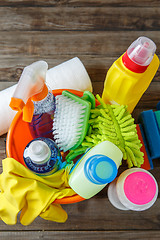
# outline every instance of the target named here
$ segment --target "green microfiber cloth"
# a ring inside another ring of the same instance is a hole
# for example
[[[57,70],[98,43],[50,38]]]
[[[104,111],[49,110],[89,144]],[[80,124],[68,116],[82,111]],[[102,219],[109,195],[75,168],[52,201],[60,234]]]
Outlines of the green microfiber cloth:
[[[134,120],[131,115],[127,110],[127,106],[121,105],[122,106],[116,105],[105,104],[102,100],[99,95],[96,95],[97,100],[99,101],[100,105],[94,109],[91,110],[90,121],[89,119],[90,126],[89,130],[84,140],[80,146],[76,150],[71,150],[67,156],[66,155],[66,160],[69,162],[79,155],[84,154],[87,149],[92,147],[101,142],[107,140],[113,142],[122,151],[124,160],[127,160],[128,166],[129,168],[133,166],[139,167],[144,163],[143,154],[140,150],[141,146],[142,146],[141,142],[138,138],[136,127],[136,124],[134,124]]]

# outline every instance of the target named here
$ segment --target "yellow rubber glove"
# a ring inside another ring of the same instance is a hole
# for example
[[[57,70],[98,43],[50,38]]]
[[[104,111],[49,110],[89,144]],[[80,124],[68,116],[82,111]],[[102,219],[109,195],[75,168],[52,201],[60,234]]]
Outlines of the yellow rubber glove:
[[[66,196],[72,196],[76,194],[69,186],[67,180],[68,175],[69,171],[72,166],[70,165],[63,169],[62,169],[51,175],[43,177],[38,176],[18,162],[12,158],[7,158],[2,161],[3,168],[3,172],[0,176],[0,219],[6,223],[11,225],[16,224],[17,220],[17,215],[21,210],[20,218],[20,222],[24,225],[28,225],[33,222],[36,217],[39,216],[47,220],[59,222],[65,222],[67,219],[67,214],[62,208],[59,204],[55,204],[53,203],[55,199],[60,199]]]

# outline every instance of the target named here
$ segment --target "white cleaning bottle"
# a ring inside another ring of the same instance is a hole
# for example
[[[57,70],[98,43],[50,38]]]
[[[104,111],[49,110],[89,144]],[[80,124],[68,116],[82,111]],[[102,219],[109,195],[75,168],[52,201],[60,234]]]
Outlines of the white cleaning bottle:
[[[117,170],[122,160],[123,155],[121,151],[117,146],[112,143],[108,141],[103,141],[92,148],[78,160],[72,169],[69,176],[69,184],[70,186],[77,194],[86,199],[88,199],[95,195],[100,191],[110,182],[114,180],[117,175]]]
[[[109,200],[113,206],[120,210],[125,210],[142,211],[147,209],[151,207],[155,202],[157,198],[158,194],[158,185],[153,175],[148,171],[141,168],[132,168],[125,171],[109,185],[108,192],[108,196]]]
[[[21,76],[10,103],[10,107],[14,110],[23,110],[23,120],[29,123],[29,127],[33,138],[40,137],[53,138],[52,131],[53,119],[55,108],[55,98],[51,92],[50,93],[45,83],[46,74],[48,65],[45,61],[38,61],[24,68]]]
[[[62,164],[62,158],[59,150],[57,146],[52,139],[45,138],[41,137],[43,138],[37,138],[28,143],[24,151],[23,157],[26,165],[29,169],[38,175],[48,175],[52,174],[61,168]]]

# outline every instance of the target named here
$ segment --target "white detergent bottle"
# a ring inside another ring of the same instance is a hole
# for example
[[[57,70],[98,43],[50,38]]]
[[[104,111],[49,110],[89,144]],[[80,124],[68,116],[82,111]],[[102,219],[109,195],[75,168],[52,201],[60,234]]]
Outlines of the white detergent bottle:
[[[111,142],[107,141],[103,141],[92,148],[79,159],[73,167],[69,175],[69,184],[70,186],[77,194],[86,199],[88,199],[95,195],[100,191],[109,183],[114,180],[117,175],[117,170],[122,160],[123,155],[121,151],[116,145]]]
[[[61,154],[57,146],[54,141],[48,138],[40,137],[42,138],[38,138],[34,139],[28,143],[24,151],[23,156],[24,161],[27,168],[34,172],[36,174],[42,176],[50,175],[61,169],[62,165],[62,159]]]

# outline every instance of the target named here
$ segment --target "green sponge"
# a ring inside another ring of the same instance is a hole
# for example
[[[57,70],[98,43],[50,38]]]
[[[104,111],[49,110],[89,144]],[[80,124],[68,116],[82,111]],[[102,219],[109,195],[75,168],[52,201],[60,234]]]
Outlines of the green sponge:
[[[87,149],[92,147],[101,142],[107,140],[112,142],[119,147],[119,148],[123,153],[123,159],[127,161],[129,168],[133,166],[139,167],[143,164],[144,160],[143,158],[143,154],[140,150],[142,145],[138,137],[136,128],[136,124],[134,124],[134,120],[131,115],[127,110],[127,106],[121,105],[122,106],[117,105],[113,105],[105,104],[102,100],[98,94],[96,97],[100,104],[99,106],[91,110],[91,114],[89,122],[90,126],[88,133],[81,145],[77,149],[70,151],[66,158],[67,161],[71,161],[77,156],[84,153]]]

